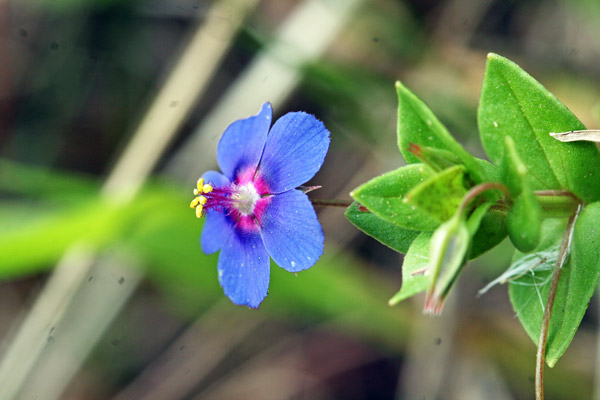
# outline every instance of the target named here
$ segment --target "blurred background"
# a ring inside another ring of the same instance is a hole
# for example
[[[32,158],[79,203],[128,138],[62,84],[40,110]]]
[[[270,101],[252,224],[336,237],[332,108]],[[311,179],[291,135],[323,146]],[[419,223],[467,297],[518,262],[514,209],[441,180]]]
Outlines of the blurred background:
[[[197,178],[207,169],[214,169],[216,142],[229,123],[256,113],[264,101],[272,101],[276,117],[299,109],[316,115],[331,131],[332,143],[324,167],[310,183],[324,186],[311,197],[349,199],[349,191],[372,177],[404,164],[396,145],[396,103],[394,81],[399,80],[424,99],[455,136],[473,153],[484,158],[477,135],[476,110],[487,52],[496,52],[517,62],[561,99],[590,128],[600,127],[600,4],[594,0],[397,0],[0,0],[0,399],[533,399],[535,348],[516,319],[504,287],[496,287],[480,298],[476,292],[508,267],[512,249],[505,242],[469,266],[451,295],[442,318],[423,317],[421,296],[391,308],[386,301],[400,288],[402,256],[357,231],[343,217],[343,208],[317,208],[326,236],[325,254],[313,268],[294,276],[273,265],[269,295],[258,311],[231,305],[217,282],[216,257],[203,255],[198,243],[203,224],[188,207]],[[600,395],[595,386],[598,306],[595,298],[570,348],[555,368],[546,370],[546,397],[556,399],[588,399]]]

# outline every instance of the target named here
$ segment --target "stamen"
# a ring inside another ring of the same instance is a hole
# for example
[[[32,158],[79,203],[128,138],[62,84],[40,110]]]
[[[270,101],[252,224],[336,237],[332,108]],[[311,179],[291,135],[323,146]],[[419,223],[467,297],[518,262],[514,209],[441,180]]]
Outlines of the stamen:
[[[193,191],[195,196],[189,206],[196,209],[196,215],[199,219],[205,214],[204,209],[222,212],[228,215],[232,214],[234,218],[244,217],[253,215],[257,203],[261,198],[251,181],[239,187],[235,182],[228,185],[215,187],[210,183],[206,183],[204,179],[200,178],[197,182],[197,187]]]

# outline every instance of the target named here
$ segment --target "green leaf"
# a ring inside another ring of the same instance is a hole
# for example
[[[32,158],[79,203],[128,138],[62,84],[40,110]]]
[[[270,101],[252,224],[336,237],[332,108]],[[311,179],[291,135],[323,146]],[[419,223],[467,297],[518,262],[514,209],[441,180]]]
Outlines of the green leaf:
[[[504,136],[512,137],[531,178],[534,189],[567,189],[586,201],[600,200],[600,153],[595,144],[584,142],[562,143],[550,136],[549,132],[562,132],[572,130],[585,129],[584,125],[553,95],[534,79],[513,62],[495,54],[489,54],[478,112],[478,121],[481,139],[485,150],[492,162],[500,164],[504,155]]]
[[[490,209],[483,217],[476,232],[473,237],[472,244],[468,258],[469,259],[473,259],[478,257],[482,254],[499,244],[507,236],[505,221],[506,214],[500,210]]]
[[[371,180],[355,189],[350,195],[374,214],[382,219],[407,229],[428,231],[433,230],[439,225],[439,221],[432,218],[415,207],[404,202],[404,196],[414,187],[432,176],[433,172],[427,167],[422,164],[412,164],[384,174]]]
[[[533,191],[531,186],[527,168],[520,158],[515,146],[514,141],[510,136],[506,136],[504,142],[504,157],[501,164],[501,171],[503,176],[503,180],[507,186],[513,197],[516,197],[507,215],[506,222],[506,229],[512,242],[519,251],[528,252],[534,249],[540,241],[542,217],[542,210],[536,196]]]
[[[480,165],[484,171],[485,175],[488,179],[485,181],[497,182],[501,182],[501,176],[500,169],[493,164],[486,160],[476,158],[476,160]]]
[[[470,176],[477,184],[487,180],[484,170],[474,157],[467,152],[450,134],[425,103],[416,96],[401,83],[396,81],[396,86],[398,98],[398,144],[400,151],[407,163],[418,163],[419,159],[408,151],[410,145],[412,144],[445,150],[452,153],[465,165]]]
[[[518,250],[525,252],[532,250],[539,244],[541,233],[542,213],[540,205],[532,191],[524,191],[514,201],[507,215],[506,222],[506,229],[513,244]]]
[[[409,146],[409,151],[423,163],[430,167],[436,173],[453,166],[461,164],[460,160],[455,155],[449,151],[426,146],[423,146],[412,143]]]
[[[562,271],[550,322],[546,355],[546,360],[549,366],[553,367],[565,351],[572,340],[583,317],[596,287],[600,276],[600,235],[598,224],[600,217],[600,202],[587,205],[579,216],[575,224],[572,241],[570,256]],[[509,292],[513,307],[526,331],[535,344],[538,340],[543,314],[542,304],[546,303],[553,268],[537,268],[535,264],[545,266],[533,257],[529,261],[533,268],[521,278],[511,282]],[[550,231],[555,243],[558,235],[555,231]],[[544,237],[543,242],[548,243],[548,239]]]
[[[419,235],[419,231],[405,229],[384,220],[365,209],[361,210],[359,203],[355,202],[345,210],[345,217],[360,230],[366,234],[374,238],[383,244],[398,252],[406,253],[414,239]]]
[[[542,233],[540,241],[537,247],[532,252],[523,252],[516,250],[514,253],[512,260],[513,263],[530,254],[544,251],[551,247],[554,247],[559,245],[567,224],[567,218],[547,218],[542,221]]]
[[[431,238],[434,233],[428,232],[421,232],[413,242],[405,256],[402,266],[402,285],[400,291],[389,300],[389,305],[394,305],[407,298],[426,290],[429,285],[429,278],[422,273],[412,274],[416,272],[422,272],[428,266],[429,260],[429,249]]]
[[[457,165],[432,176],[428,179],[414,187],[410,192],[406,194],[404,202],[413,206],[439,223],[449,220],[454,214],[467,191],[465,187],[464,177],[465,167],[461,165]]]
[[[481,204],[474,208],[468,217],[466,221],[466,226],[468,230],[470,236],[473,237],[478,230],[483,219],[483,218],[487,213],[490,207],[494,204],[490,202],[486,202]]]
[[[500,166],[500,173],[502,178],[502,182],[507,186],[512,196],[516,197],[524,190],[531,190],[531,187],[528,175],[528,169],[519,156],[513,139],[509,136],[504,136],[504,156],[501,161]]]

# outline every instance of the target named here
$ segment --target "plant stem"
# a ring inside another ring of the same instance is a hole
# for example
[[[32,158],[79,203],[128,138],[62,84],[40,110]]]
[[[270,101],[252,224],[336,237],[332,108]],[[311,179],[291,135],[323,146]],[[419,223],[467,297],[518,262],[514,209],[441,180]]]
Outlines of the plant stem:
[[[326,206],[345,207],[349,207],[352,203],[352,201],[344,200],[340,200],[334,199],[330,200],[318,199],[311,199],[311,203],[316,206]]]
[[[507,187],[501,183],[495,182],[486,182],[473,187],[467,192],[460,203],[459,208],[463,213],[469,204],[473,200],[480,194],[488,190],[498,190],[502,192],[507,199],[510,199],[510,193]]]
[[[550,320],[553,307],[563,266],[567,258],[570,249],[575,223],[583,205],[579,204],[577,210],[571,215],[564,233],[555,267],[553,273],[552,278],[544,311],[537,351],[536,360],[536,379],[535,384],[536,400],[544,400],[543,387],[543,379],[546,349]]]
[[[543,217],[552,218],[570,217],[576,212],[580,201],[576,198],[568,196],[540,196],[536,196],[541,208]]]
[[[573,198],[575,200],[579,200],[574,194],[566,190],[538,190],[540,191],[535,191],[536,196],[564,196]]]

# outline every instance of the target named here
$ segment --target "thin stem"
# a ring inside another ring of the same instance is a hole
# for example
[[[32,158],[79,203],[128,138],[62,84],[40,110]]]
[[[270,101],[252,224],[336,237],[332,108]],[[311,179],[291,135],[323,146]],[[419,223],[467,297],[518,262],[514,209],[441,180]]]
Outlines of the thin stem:
[[[352,201],[344,200],[339,200],[335,199],[331,200],[317,199],[311,199],[311,203],[316,206],[326,206],[345,207],[349,207],[352,203]]]
[[[463,198],[459,206],[459,209],[464,212],[469,203],[479,195],[485,191],[490,190],[500,190],[504,195],[508,199],[510,199],[510,193],[507,187],[501,183],[493,182],[487,182],[482,184],[475,186],[468,191]]]
[[[536,400],[544,400],[543,387],[543,379],[546,349],[550,320],[553,307],[563,266],[567,258],[570,249],[573,232],[576,220],[583,206],[580,204],[577,210],[570,218],[562,240],[556,264],[553,273],[543,317],[538,344],[536,359],[536,379],[535,384],[536,396]]]
[[[558,197],[559,196],[563,196],[570,197],[576,200],[579,200],[574,194],[569,191],[565,190],[538,190],[540,191],[535,191],[535,195],[540,196],[554,196]]]

